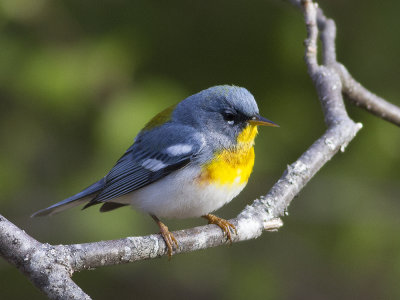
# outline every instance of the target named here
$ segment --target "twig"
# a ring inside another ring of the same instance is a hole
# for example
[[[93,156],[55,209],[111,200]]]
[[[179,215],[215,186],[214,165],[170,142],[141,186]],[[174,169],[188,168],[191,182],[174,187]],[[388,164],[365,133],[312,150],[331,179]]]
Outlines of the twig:
[[[392,104],[371,92],[354,79],[345,66],[336,60],[336,50],[335,45],[336,27],[334,21],[326,17],[320,8],[315,8],[317,17],[316,20],[319,31],[321,35],[322,53],[322,57],[323,65],[328,66],[335,70],[340,77],[342,85],[341,84],[342,91],[348,100],[352,103],[364,109],[377,116],[398,126],[400,126],[400,108],[397,106]],[[294,0],[288,0],[294,5],[301,8],[303,4],[310,1]]]
[[[361,107],[365,109],[373,114],[398,126],[400,126],[400,108],[388,102],[382,98],[369,91],[353,78],[346,68],[340,63],[336,63],[334,67],[340,76],[343,83],[343,92],[350,101],[356,105]]]

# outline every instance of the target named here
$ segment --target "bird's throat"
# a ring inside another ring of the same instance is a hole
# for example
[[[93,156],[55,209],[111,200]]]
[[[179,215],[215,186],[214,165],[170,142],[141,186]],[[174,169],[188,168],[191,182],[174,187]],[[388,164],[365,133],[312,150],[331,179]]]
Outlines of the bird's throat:
[[[234,186],[246,184],[253,169],[255,156],[254,151],[254,140],[257,133],[257,126],[249,125],[238,135],[236,146],[230,149],[225,149],[216,153],[214,159],[203,167],[201,174],[198,179],[199,184],[235,185]]]

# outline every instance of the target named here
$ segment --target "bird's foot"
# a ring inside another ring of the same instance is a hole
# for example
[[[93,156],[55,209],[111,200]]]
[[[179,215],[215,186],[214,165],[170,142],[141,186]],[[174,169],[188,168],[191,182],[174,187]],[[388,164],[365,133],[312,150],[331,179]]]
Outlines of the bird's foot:
[[[168,258],[171,259],[173,252],[173,248],[174,246],[178,247],[178,243],[176,239],[173,234],[169,231],[167,226],[161,222],[160,222],[159,226],[160,228],[160,232],[167,246],[168,250]]]
[[[155,220],[158,225],[160,229],[160,233],[162,236],[166,244],[168,251],[167,249],[168,258],[171,259],[173,252],[174,245],[175,245],[177,249],[178,245],[178,243],[176,239],[173,234],[169,231],[168,227],[163,223],[156,217],[152,215],[153,219]]]
[[[211,214],[208,214],[201,217],[207,219],[209,224],[214,224],[220,227],[229,242],[232,242],[232,237],[231,232],[237,234],[237,231],[235,226],[231,223],[224,219],[223,219]]]

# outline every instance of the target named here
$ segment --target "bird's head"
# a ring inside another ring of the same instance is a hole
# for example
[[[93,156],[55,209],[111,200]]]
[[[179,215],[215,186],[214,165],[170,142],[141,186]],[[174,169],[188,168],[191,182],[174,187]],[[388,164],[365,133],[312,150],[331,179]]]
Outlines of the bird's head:
[[[219,142],[222,147],[226,148],[235,146],[241,143],[250,143],[252,144],[257,133],[257,126],[279,126],[267,119],[259,115],[259,110],[256,102],[252,94],[246,89],[241,87],[225,85],[211,87],[187,98],[178,104],[174,113],[174,118],[179,121],[193,127]]]

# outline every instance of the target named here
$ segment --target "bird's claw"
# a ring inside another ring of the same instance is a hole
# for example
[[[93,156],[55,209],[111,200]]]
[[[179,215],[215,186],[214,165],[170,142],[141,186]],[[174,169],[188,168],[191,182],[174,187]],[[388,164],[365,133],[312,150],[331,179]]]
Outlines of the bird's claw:
[[[178,247],[178,243],[176,239],[173,234],[169,231],[168,227],[158,219],[155,215],[151,215],[151,216],[155,221],[159,227],[160,229],[160,233],[163,238],[165,243],[166,243],[167,249],[167,253],[169,260],[171,259],[173,252],[173,246],[175,245],[177,249]]]
[[[160,233],[162,236],[165,242],[168,249],[167,252],[169,260],[170,259],[171,259],[173,252],[173,248],[175,244],[176,248],[178,247],[178,243],[176,239],[173,234],[169,231],[167,226],[161,222],[159,224],[160,229]]]
[[[208,214],[203,216],[206,220],[207,219],[209,224],[214,224],[220,227],[222,230],[224,234],[227,238],[228,241],[232,243],[232,233],[238,234],[235,226],[227,220],[223,219],[211,214]]]

